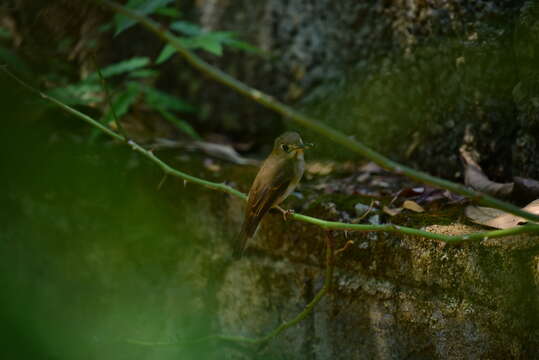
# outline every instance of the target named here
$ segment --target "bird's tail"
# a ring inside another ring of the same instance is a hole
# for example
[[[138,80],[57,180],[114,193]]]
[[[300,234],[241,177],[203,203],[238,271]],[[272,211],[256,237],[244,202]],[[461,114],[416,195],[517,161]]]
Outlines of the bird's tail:
[[[240,232],[236,237],[233,251],[233,256],[237,259],[241,258],[245,250],[247,244],[254,235],[258,227],[259,223],[259,218],[246,218],[243,223],[242,228]]]
[[[233,256],[235,259],[239,259],[242,257],[246,247],[247,242],[252,238],[248,235],[244,225],[243,227],[242,225],[242,229],[240,232],[236,237],[233,252]]]

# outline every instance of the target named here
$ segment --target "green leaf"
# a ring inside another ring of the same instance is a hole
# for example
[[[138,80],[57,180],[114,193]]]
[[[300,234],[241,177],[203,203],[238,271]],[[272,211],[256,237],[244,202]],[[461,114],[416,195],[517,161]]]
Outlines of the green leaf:
[[[229,39],[225,41],[226,45],[251,53],[262,54],[263,52],[262,50],[254,46],[242,41],[235,39]]]
[[[137,12],[142,15],[148,15],[154,12],[156,9],[161,8],[166,6],[174,0],[129,0],[125,6]],[[123,15],[117,14],[114,19],[116,30],[114,36],[116,36],[127,29],[136,24],[136,21]]]
[[[102,97],[99,96],[101,89],[100,85],[95,83],[80,83],[76,84],[70,85],[64,87],[56,88],[46,92],[53,97],[57,98],[68,105],[87,105],[93,103],[102,101]]]
[[[234,38],[235,34],[231,32],[209,32],[205,33],[199,26],[193,23],[184,21],[175,21],[170,26],[171,29],[178,33],[189,36],[188,38],[178,38],[186,48],[192,48],[190,49],[200,48],[220,56],[222,53],[222,45],[224,44],[247,52],[258,53],[262,54],[261,50],[247,43]]]
[[[201,136],[197,133],[191,125],[186,121],[176,117],[175,115],[167,111],[162,109],[158,109],[158,110],[165,119],[177,127],[178,129],[191,137],[196,140],[202,140]]]
[[[205,50],[218,56],[222,56],[222,45],[220,40],[210,36],[206,37],[201,36],[197,38],[196,39],[195,43],[196,42],[200,48],[204,49]]]
[[[193,23],[184,21],[175,21],[177,22],[173,22],[170,26],[171,29],[182,34],[190,36],[195,36],[199,35],[203,33],[203,30],[197,25]]]
[[[155,62],[158,65],[168,60],[171,56],[175,54],[176,50],[172,45],[168,44],[166,44],[158,56]]]
[[[167,7],[162,7],[155,10],[155,12],[156,14],[173,18],[178,18],[181,16],[181,12],[175,8]]]
[[[106,78],[124,73],[133,71],[141,68],[146,66],[150,63],[150,59],[146,57],[133,57],[133,58],[113,64],[101,69],[101,73],[105,79]],[[85,79],[86,82],[94,81],[99,79],[98,73],[94,72]]]
[[[186,102],[157,89],[138,83],[132,82],[130,86],[136,87],[142,91],[145,95],[145,100],[148,105],[154,108],[159,109],[170,111],[191,112],[195,112],[195,108]]]
[[[139,69],[141,70],[136,70],[129,73],[128,77],[131,78],[146,78],[155,77],[159,75],[159,71],[150,69]]]
[[[183,45],[188,48],[198,48],[202,49],[219,56],[222,55],[222,44],[227,41],[231,39],[232,33],[228,32],[210,32],[194,37],[181,39]]]
[[[112,102],[112,109],[108,110],[102,121],[103,123],[107,124],[115,120],[114,115],[119,119],[126,114],[131,106],[137,99],[141,92],[137,88],[128,86],[126,90],[119,93]]]

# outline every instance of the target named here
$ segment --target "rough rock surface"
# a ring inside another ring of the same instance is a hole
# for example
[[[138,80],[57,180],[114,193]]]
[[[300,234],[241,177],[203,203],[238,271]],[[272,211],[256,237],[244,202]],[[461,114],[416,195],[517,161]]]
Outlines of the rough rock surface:
[[[538,358],[539,336],[539,250],[536,237],[522,236],[458,245],[445,245],[438,242],[414,237],[389,234],[356,234],[348,234],[355,243],[337,260],[333,291],[316,308],[313,315],[280,336],[258,355],[272,358],[295,359],[496,359]],[[245,258],[230,265],[217,296],[220,308],[220,325],[223,332],[250,336],[263,335],[301,311],[323,284],[324,233],[316,227],[296,222],[283,225],[279,214],[268,217]],[[455,223],[450,225],[430,225],[425,230],[456,235],[481,230],[477,227]],[[343,234],[334,234],[336,246],[344,244]],[[230,359],[243,358],[241,353],[229,355]]]
[[[460,176],[457,152],[466,126],[471,125],[478,140],[477,148],[483,156],[482,164],[492,178],[508,178],[512,175],[538,177],[536,103],[538,92],[534,79],[538,39],[537,35],[538,7],[534,1],[381,1],[271,0],[254,2],[196,1],[200,19],[211,29],[224,28],[237,31],[253,43],[271,54],[271,59],[246,58],[218,60],[217,63],[254,86],[258,86],[283,100],[303,105],[305,110],[397,159],[406,160],[434,173],[449,177]],[[259,124],[265,124],[268,114],[262,113],[256,115]],[[249,117],[237,115],[240,122]],[[223,114],[223,107],[216,113]]]
[[[436,174],[451,178],[460,176],[457,152],[466,126],[471,126],[476,135],[482,166],[490,177],[496,180],[519,176],[539,178],[537,107],[539,90],[536,83],[539,9],[536,2],[520,0],[488,1],[405,0],[392,1],[267,0],[261,1],[198,0],[179,4],[186,15],[209,30],[231,30],[264,51],[265,57],[229,51],[223,57],[207,56],[208,60],[232,75],[287,102],[302,106],[305,110],[396,159],[404,160]],[[7,9],[12,9],[23,39],[21,50],[38,60],[35,64],[44,67],[39,60],[55,49],[59,56],[78,60],[85,73],[93,53],[88,45],[104,15],[87,4],[77,5],[61,0],[56,0],[42,8],[27,0],[10,0]],[[168,64],[157,85],[204,106],[198,118],[189,120],[206,131],[224,131],[251,138],[256,133],[263,142],[283,130],[276,125],[277,116],[214,83],[202,80],[199,73],[189,70],[177,59]],[[111,43],[100,44],[104,59],[135,55],[156,56],[160,45],[144,31],[133,30]],[[41,34],[54,34],[53,42],[67,35],[75,37],[72,48],[51,47],[51,39]],[[54,21],[67,13],[74,14],[69,22]]]

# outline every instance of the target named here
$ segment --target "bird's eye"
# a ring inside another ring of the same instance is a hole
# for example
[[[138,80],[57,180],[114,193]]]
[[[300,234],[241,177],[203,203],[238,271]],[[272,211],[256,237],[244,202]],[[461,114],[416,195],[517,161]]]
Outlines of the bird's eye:
[[[285,144],[281,145],[282,150],[286,152],[287,154],[289,151],[289,146]]]

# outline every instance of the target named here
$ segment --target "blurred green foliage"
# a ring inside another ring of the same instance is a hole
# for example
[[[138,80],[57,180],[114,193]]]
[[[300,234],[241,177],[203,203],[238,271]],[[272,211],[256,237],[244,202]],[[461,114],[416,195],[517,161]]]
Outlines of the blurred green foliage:
[[[162,65],[176,53],[170,45],[165,45],[154,61],[149,56],[133,56],[108,65],[100,69],[95,60],[94,65],[97,70],[77,81],[73,82],[71,77],[56,71],[46,74],[41,74],[49,88],[46,93],[71,106],[87,106],[99,109],[103,113],[99,118],[105,125],[113,125],[137,106],[158,113],[162,118],[193,139],[200,141],[201,137],[186,118],[199,115],[199,107],[154,86],[160,77]],[[234,33],[217,31],[211,32],[205,31],[196,24],[183,20],[178,20],[182,14],[177,8],[169,6],[173,0],[129,0],[127,6],[142,14],[157,16],[162,23],[170,23],[169,28],[178,35],[177,39],[188,49],[205,51],[216,56],[222,56],[224,46],[250,52],[259,52],[256,48],[237,39]],[[32,73],[28,65],[9,47],[10,33],[7,29],[0,28],[0,61],[6,64],[12,70],[26,78],[30,78]],[[116,37],[137,24],[134,20],[118,14],[109,22],[99,27],[102,34],[112,33]],[[58,48],[73,43],[71,37],[57,43]],[[91,140],[99,135],[99,131],[92,130]]]
[[[35,101],[35,96],[0,73],[0,103],[3,113],[3,129],[0,133],[0,141],[9,151],[0,151],[0,173],[11,175],[0,177],[0,228],[0,280],[3,285],[0,294],[0,336],[2,358],[8,359],[221,359],[223,349],[204,343],[183,347],[154,348],[128,344],[125,340],[172,341],[178,338],[197,338],[216,333],[216,293],[223,267],[222,260],[205,263],[197,256],[211,253],[217,246],[226,246],[227,226],[211,208],[222,202],[222,194],[189,185],[186,191],[182,182],[169,179],[157,190],[162,177],[161,171],[128,148],[88,143],[79,122],[57,110]],[[195,159],[188,166],[196,172],[200,162]]]
[[[181,44],[187,49],[202,49],[217,56],[221,56],[223,52],[223,46],[225,45],[249,52],[260,53],[259,49],[244,42],[237,40],[234,33],[230,32],[204,32],[198,25],[184,21],[176,21],[170,25],[170,29],[176,33],[185,35],[189,37],[177,37]],[[155,62],[158,64],[162,63],[169,59],[176,51],[170,44],[166,44]]]
[[[23,76],[28,76],[31,72],[29,67],[23,59],[16,54],[16,52],[10,49],[10,45],[12,38],[12,34],[0,24],[0,65],[8,66]]]
[[[90,105],[94,103],[106,103],[110,100],[110,105],[106,110],[101,118],[101,122],[109,124],[127,114],[132,106],[138,102],[142,102],[150,108],[161,113],[166,120],[172,123],[185,133],[195,139],[200,139],[198,133],[184,120],[175,115],[176,112],[183,113],[196,113],[196,108],[181,99],[143,83],[143,80],[152,79],[159,75],[159,71],[149,68],[151,61],[146,57],[134,57],[127,60],[110,65],[97,72],[91,74],[83,80],[77,83],[53,89],[47,93],[69,105]],[[107,99],[108,94],[104,90],[108,80],[113,76],[126,75],[125,79],[116,83],[110,95],[111,99]]]
[[[183,182],[169,180],[157,190],[162,177],[162,172],[127,148],[109,147],[87,141],[88,133],[82,130],[84,125],[44,103],[35,95],[0,72],[0,104],[4,123],[0,141],[11,150],[0,153],[0,172],[11,176],[1,176],[0,213],[0,279],[4,288],[0,296],[0,334],[3,357],[15,359],[84,359],[88,358],[117,359],[220,359],[224,350],[206,342],[185,347],[154,348],[127,344],[125,340],[166,341],[204,337],[218,332],[216,291],[223,273],[223,262],[210,255],[214,248],[225,245],[229,230],[215,211],[215,198],[224,205],[219,194],[196,187],[185,191]],[[196,116],[198,107],[156,87],[162,66],[173,54],[156,61],[147,56],[132,56],[107,65],[73,82],[73,66],[67,63],[46,74],[37,74],[14,49],[10,32],[0,27],[0,63],[28,81],[45,85],[47,93],[70,105],[96,109],[101,122],[111,124],[139,106],[159,114],[195,140],[201,137],[183,116]],[[128,5],[142,7],[145,13],[174,20],[177,28],[184,28],[182,40],[191,49],[198,49],[221,56],[223,46],[251,49],[248,45],[235,40],[233,34],[204,32],[195,24],[177,21],[180,11],[166,6],[171,1],[130,1]],[[116,16],[113,22],[101,27],[102,31],[119,34],[135,24]],[[187,166],[196,173],[201,161],[196,160]],[[206,252],[212,263],[206,263],[198,256]],[[74,45],[70,38],[56,46]],[[194,32],[186,33],[189,26]]]
[[[173,2],[173,0],[129,0],[126,5],[126,7],[136,10],[139,13],[143,15],[150,15],[158,10]],[[115,32],[115,36],[128,29],[136,24],[135,20],[132,19],[120,14],[116,14],[114,18]]]

